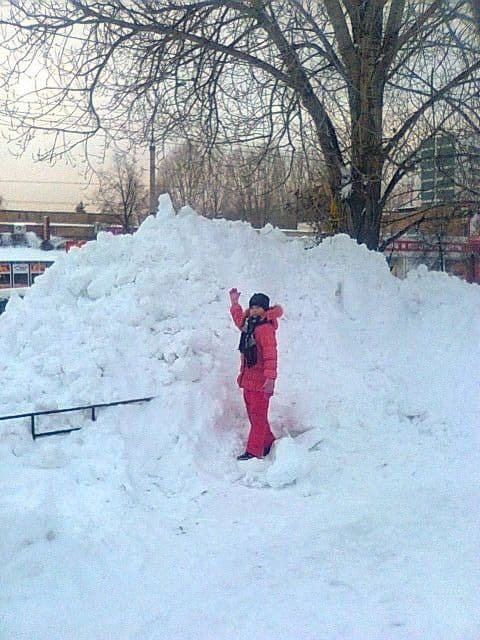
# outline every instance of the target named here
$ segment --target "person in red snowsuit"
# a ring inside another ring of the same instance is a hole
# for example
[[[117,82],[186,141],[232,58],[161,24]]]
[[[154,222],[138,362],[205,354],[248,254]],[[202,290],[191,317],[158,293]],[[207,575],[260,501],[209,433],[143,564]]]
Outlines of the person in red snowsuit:
[[[240,292],[234,288],[229,291],[231,304],[230,312],[235,324],[242,331],[239,348],[241,355],[241,367],[237,382],[242,389],[246,408],[250,424],[250,429],[245,452],[236,458],[240,460],[247,460],[254,457],[260,458],[268,454],[275,439],[268,421],[269,401],[274,392],[274,387],[277,374],[277,354],[276,331],[278,327],[278,319],[284,312],[278,304],[270,308],[269,297],[262,293],[256,293],[250,299],[248,309],[244,311],[239,303]]]

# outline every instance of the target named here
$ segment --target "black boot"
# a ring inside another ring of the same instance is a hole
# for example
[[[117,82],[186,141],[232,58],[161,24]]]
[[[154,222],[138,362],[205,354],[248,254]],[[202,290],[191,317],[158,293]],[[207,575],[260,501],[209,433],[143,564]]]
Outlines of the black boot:
[[[270,452],[272,445],[268,445],[270,446],[265,447],[263,451],[263,455],[264,457],[268,455]]]
[[[247,451],[244,452],[244,453],[238,456],[237,455],[237,460],[243,461],[244,460],[248,460],[255,457],[255,456]]]

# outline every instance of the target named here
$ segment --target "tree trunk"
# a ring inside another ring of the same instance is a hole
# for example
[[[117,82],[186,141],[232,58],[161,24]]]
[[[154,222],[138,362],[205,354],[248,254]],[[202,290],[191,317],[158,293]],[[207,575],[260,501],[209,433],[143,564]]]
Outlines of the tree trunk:
[[[377,250],[380,240],[380,228],[382,213],[380,202],[381,190],[380,182],[376,182],[363,189],[353,190],[350,196],[341,202],[339,220],[339,226],[338,231],[341,233],[346,233],[356,240],[360,244],[365,244],[370,249]]]
[[[383,31],[383,12],[382,3],[373,0],[361,4],[351,15],[355,60],[350,69],[349,96],[349,103],[351,135],[351,161],[350,176],[343,176],[342,185],[331,184],[332,193],[339,204],[339,231],[348,234],[359,243],[365,243],[369,249],[378,249],[382,214],[381,196],[384,155],[382,147],[383,127],[383,105],[386,70],[381,63]],[[350,182],[346,184],[347,177]]]

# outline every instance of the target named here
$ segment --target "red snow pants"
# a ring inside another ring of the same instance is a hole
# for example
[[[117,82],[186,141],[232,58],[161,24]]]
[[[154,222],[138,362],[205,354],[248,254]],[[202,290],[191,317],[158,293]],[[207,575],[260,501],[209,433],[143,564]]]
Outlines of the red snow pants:
[[[275,439],[270,427],[268,420],[268,411],[270,396],[261,391],[256,391],[244,389],[243,394],[249,420],[251,425],[246,448],[246,451],[257,457],[263,457],[263,452],[265,447],[270,447]]]

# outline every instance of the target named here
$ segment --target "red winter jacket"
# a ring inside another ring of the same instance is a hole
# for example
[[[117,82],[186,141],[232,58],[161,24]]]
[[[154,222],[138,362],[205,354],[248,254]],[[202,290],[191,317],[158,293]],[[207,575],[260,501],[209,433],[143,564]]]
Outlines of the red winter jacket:
[[[278,327],[278,320],[283,314],[282,306],[276,305],[266,311],[266,317],[269,322],[257,326],[254,331],[254,336],[257,347],[257,363],[251,367],[247,367],[242,353],[241,358],[241,368],[237,381],[240,387],[247,390],[258,391],[262,391],[266,378],[275,380],[277,376],[277,348],[275,332]],[[244,312],[240,304],[233,304],[230,309],[231,315],[237,327],[241,330],[248,315],[248,309]]]

